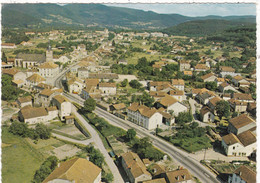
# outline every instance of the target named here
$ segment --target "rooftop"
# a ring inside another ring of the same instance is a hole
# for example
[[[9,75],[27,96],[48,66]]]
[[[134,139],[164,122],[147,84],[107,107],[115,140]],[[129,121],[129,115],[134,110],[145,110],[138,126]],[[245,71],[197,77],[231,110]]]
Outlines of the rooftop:
[[[56,179],[60,179],[72,181],[76,183],[84,182],[85,183],[93,183],[97,177],[98,177],[102,170],[91,162],[85,159],[81,158],[75,158],[61,163],[60,166],[55,169],[43,182],[43,183],[47,183],[48,182]]]
[[[229,120],[230,124],[231,124],[237,129],[238,129],[251,123],[255,123],[256,122],[245,114],[241,114],[243,115],[240,115]]]

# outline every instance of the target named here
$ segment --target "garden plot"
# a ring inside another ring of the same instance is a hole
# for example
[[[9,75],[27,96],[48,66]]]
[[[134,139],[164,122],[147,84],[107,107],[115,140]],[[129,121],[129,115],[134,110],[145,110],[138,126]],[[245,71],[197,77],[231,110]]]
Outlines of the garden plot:
[[[59,127],[52,130],[53,132],[58,134],[64,136],[77,140],[86,140],[87,138],[86,136],[82,134],[78,128],[74,125],[65,125],[60,127]]]
[[[65,158],[74,156],[80,151],[82,150],[73,145],[67,144],[66,144],[61,146],[57,148],[55,148],[55,149],[51,151],[51,155],[55,155],[59,160],[65,159]]]

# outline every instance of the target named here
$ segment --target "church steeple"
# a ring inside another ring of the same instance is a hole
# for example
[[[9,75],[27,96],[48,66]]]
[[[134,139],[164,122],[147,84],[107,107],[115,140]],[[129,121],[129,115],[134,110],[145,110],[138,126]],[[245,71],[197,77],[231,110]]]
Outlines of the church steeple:
[[[50,41],[49,39],[49,44],[46,51],[46,62],[53,62],[53,52],[51,46]]]

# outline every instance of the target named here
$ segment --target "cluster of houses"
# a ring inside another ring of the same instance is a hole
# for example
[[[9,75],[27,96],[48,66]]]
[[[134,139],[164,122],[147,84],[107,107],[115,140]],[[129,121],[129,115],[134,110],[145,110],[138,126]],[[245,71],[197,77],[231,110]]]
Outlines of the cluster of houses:
[[[35,86],[34,87],[35,91],[34,98],[30,96],[26,97],[19,97],[16,102],[19,107],[20,107],[20,111],[18,113],[18,119],[23,122],[28,123],[26,124],[33,125],[41,122],[45,123],[49,121],[59,117],[61,121],[65,121],[68,125],[74,122],[72,114],[72,105],[65,96],[62,95],[63,90],[61,89],[53,88],[52,86],[42,83],[39,84]]]
[[[131,152],[127,152],[127,153],[122,154],[121,159],[122,166],[127,175],[128,178],[130,183],[136,183],[140,182],[145,183],[175,183],[180,182],[193,183],[195,182],[189,171],[187,169],[179,168],[175,170],[170,170],[168,169],[163,165],[155,163],[152,166],[151,164],[153,163],[148,160],[150,159],[145,159],[141,160],[139,156],[135,153]],[[149,166],[151,165],[151,167],[152,171],[148,172],[147,168]]]

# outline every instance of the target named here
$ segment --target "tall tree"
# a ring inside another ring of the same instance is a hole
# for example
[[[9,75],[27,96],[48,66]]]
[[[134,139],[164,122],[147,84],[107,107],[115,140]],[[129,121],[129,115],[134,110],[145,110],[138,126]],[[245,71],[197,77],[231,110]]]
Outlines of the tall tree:
[[[136,131],[133,129],[128,129],[127,134],[126,132],[126,137],[129,141],[133,139],[136,135]]]
[[[3,52],[2,55],[2,62],[8,63],[7,62],[7,58],[5,54],[5,52]]]
[[[89,99],[85,100],[83,110],[88,113],[90,113],[95,110],[96,104],[95,100],[91,98],[87,98]]]
[[[230,114],[230,106],[228,102],[223,100],[219,101],[216,103],[216,112],[219,118],[222,118],[224,115],[224,117],[228,117]]]

